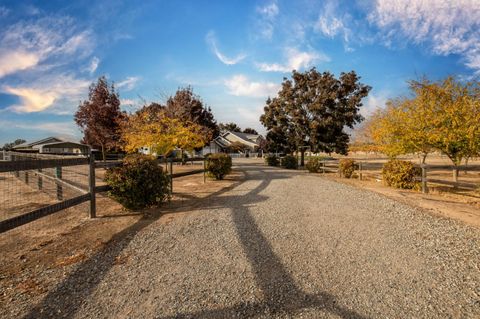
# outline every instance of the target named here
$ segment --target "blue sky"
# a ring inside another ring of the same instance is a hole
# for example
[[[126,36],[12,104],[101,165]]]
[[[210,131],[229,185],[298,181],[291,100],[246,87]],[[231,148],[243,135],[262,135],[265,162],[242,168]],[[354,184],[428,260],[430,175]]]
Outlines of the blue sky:
[[[104,74],[118,87],[124,110],[133,110],[144,101],[162,101],[179,87],[190,85],[213,110],[219,122],[234,121],[242,127],[253,127],[262,131],[258,119],[267,97],[275,95],[283,78],[291,73],[291,69],[304,70],[314,66],[320,71],[340,72],[354,70],[361,76],[363,82],[373,87],[362,112],[366,115],[377,107],[382,107],[387,99],[407,93],[405,81],[426,75],[434,80],[451,74],[465,80],[475,78],[480,72],[480,0],[379,0],[323,1],[302,0],[292,1],[219,1],[195,0],[189,1],[0,1],[0,144],[18,138],[30,140],[52,135],[68,136],[78,139],[81,135],[75,126],[72,117],[80,101],[87,97],[89,84]]]

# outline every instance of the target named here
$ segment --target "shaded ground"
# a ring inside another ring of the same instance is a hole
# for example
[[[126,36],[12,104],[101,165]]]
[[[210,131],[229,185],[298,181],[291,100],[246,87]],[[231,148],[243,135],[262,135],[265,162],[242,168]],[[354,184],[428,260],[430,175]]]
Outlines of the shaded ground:
[[[155,213],[141,220],[98,251],[72,266],[55,287],[49,290],[38,304],[21,304],[17,311],[29,318],[67,317],[90,318],[226,318],[235,317],[322,318],[448,317],[473,318],[480,316],[480,234],[479,230],[453,221],[434,217],[380,195],[303,173],[265,167],[253,161],[243,160],[237,168],[244,178],[230,181],[228,186],[205,196],[197,196],[196,192],[178,190],[178,200],[173,202],[161,219]],[[10,312],[2,317],[13,317]],[[206,190],[196,189],[203,195]]]

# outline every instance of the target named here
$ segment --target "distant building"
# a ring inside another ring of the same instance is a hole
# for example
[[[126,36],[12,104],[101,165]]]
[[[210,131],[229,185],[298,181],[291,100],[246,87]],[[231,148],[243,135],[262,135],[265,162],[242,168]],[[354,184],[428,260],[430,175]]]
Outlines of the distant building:
[[[264,138],[260,135],[229,131],[222,131],[221,134],[202,149],[201,154],[228,152],[230,146],[234,143],[239,143],[244,145],[247,152],[257,152],[259,148],[260,143]]]
[[[90,150],[90,146],[85,144],[80,143],[67,140],[63,138],[57,137],[48,137],[43,139],[31,142],[24,143],[13,147],[13,151],[33,153],[48,154],[73,155],[88,154]]]

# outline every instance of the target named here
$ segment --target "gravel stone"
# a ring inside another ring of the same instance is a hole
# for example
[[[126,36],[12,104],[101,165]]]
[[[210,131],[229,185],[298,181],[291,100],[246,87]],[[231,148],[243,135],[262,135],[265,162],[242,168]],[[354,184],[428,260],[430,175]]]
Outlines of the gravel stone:
[[[480,230],[455,221],[434,216],[374,193],[325,179],[318,175],[263,166],[251,160],[235,161],[235,169],[245,173],[243,180],[234,187],[200,200],[188,198],[168,209],[175,212],[188,212],[166,223],[159,220],[144,220],[132,234],[114,241],[106,249],[80,264],[53,290],[49,292],[43,302],[28,312],[27,318],[71,317],[76,318],[396,318],[480,318]]]

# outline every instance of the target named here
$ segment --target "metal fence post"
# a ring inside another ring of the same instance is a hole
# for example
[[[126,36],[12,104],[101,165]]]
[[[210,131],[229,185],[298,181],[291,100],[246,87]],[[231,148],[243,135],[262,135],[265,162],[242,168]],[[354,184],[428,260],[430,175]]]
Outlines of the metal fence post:
[[[427,177],[427,168],[425,164],[423,164],[421,165],[422,173],[421,179],[422,187],[422,193],[426,194],[427,192],[428,194]]]
[[[60,183],[56,183],[56,187],[57,197],[58,200],[63,200],[63,189],[61,184]],[[55,175],[57,179],[61,179],[62,177],[62,168],[61,166],[57,166],[55,169]]]
[[[90,201],[90,205],[89,212],[90,218],[95,218],[96,216],[96,205],[95,184],[95,162],[94,157],[90,152],[89,159],[89,185]]]

